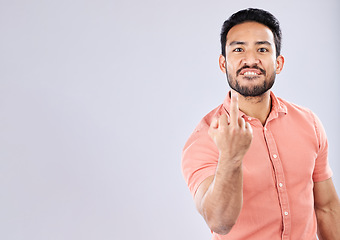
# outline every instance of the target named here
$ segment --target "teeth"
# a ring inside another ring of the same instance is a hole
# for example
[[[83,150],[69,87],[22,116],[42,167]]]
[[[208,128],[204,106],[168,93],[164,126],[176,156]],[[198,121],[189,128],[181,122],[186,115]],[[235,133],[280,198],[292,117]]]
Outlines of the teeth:
[[[259,75],[257,73],[253,72],[245,72],[244,75],[249,75],[247,76],[252,75],[252,76]]]

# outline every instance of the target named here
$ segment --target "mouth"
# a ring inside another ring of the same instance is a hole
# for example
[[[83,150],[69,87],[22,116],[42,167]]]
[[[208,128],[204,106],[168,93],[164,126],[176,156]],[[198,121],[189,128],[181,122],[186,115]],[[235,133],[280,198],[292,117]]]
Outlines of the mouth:
[[[247,76],[252,77],[262,75],[262,71],[261,71],[257,69],[250,69],[246,68],[248,69],[242,69],[240,73],[238,74],[242,76]]]

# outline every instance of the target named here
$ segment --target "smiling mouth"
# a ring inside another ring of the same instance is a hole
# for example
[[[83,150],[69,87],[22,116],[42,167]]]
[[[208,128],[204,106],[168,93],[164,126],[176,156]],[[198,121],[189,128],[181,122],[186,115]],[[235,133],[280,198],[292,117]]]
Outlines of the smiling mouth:
[[[244,79],[253,80],[260,78],[261,75],[262,77],[262,73],[259,71],[243,71],[245,72],[241,72],[240,75],[240,76],[244,78]]]
[[[247,71],[249,72],[246,72],[240,75],[247,76],[256,76],[261,75],[261,73],[259,74],[255,72]]]
[[[238,72],[238,76],[239,75],[249,78],[256,78],[261,75],[265,75],[265,71],[262,69],[258,67],[245,67],[241,68]]]

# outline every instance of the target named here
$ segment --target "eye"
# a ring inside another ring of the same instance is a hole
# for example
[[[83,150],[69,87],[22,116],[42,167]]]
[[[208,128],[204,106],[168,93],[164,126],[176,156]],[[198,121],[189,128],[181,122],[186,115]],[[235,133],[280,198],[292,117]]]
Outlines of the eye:
[[[241,48],[236,48],[232,51],[235,52],[243,52],[243,49]]]
[[[259,48],[258,51],[262,53],[267,52],[268,52],[270,51],[266,48]]]

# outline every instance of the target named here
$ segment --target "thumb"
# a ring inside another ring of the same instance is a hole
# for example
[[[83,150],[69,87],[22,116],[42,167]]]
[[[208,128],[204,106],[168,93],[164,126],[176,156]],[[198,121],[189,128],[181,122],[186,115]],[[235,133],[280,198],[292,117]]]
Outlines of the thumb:
[[[218,128],[218,122],[219,122],[217,117],[214,117],[212,120],[211,125],[210,123],[210,128]]]

